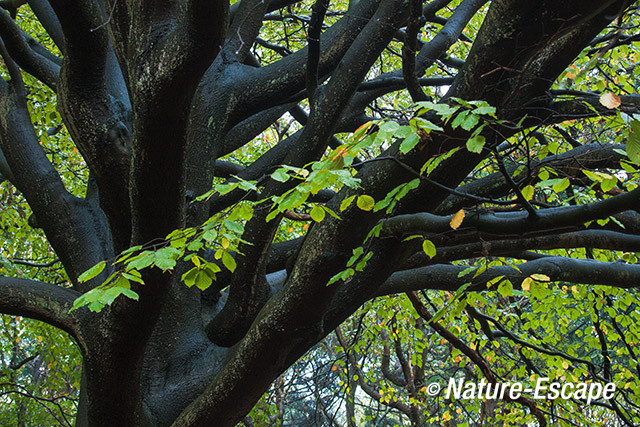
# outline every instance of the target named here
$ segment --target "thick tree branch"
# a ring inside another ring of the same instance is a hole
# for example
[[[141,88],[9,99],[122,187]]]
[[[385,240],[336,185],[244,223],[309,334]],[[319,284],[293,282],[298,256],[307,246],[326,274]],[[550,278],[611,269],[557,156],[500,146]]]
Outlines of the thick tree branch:
[[[331,79],[318,95],[315,106],[298,142],[287,155],[283,164],[301,167],[322,155],[333,132],[333,127],[343,111],[339,106],[344,106],[355,91],[382,49],[386,46],[400,20],[398,16],[401,12],[393,1],[383,2],[373,18],[358,36],[346,53]],[[265,266],[268,249],[280,220],[264,221],[269,213],[268,204],[264,203],[256,212],[245,228],[243,239],[249,243],[240,245],[239,250],[243,255],[231,283],[229,297],[226,304],[218,315],[207,327],[208,336],[217,344],[229,346],[237,342],[248,329],[259,310],[263,306],[269,291],[265,276],[266,272]],[[269,180],[263,192],[263,197],[280,194],[287,190],[290,184]]]
[[[319,76],[320,48],[320,38],[325,15],[329,6],[330,0],[316,0],[312,8],[312,13],[309,25],[307,38],[308,42],[308,51],[306,67],[306,87],[311,109],[315,109],[315,93],[318,86]]]
[[[51,4],[59,18],[65,41],[65,54],[58,89],[60,111],[71,136],[87,163],[100,189],[100,204],[109,221],[116,250],[122,250],[128,246],[130,235],[130,221],[128,185],[131,142],[131,120],[129,103],[120,69],[110,48],[107,29],[103,24],[101,11],[95,2],[68,2],[53,0]]]
[[[478,231],[502,235],[514,234],[523,235],[536,232],[562,229],[568,227],[576,227],[586,222],[604,218],[622,211],[640,209],[640,188],[633,191],[596,202],[581,205],[542,209],[538,210],[536,217],[531,217],[525,212],[495,213],[479,213],[466,216],[461,225],[461,229],[468,227],[474,228]],[[426,213],[418,213],[397,216],[384,220],[382,235],[391,236],[398,236],[417,232],[428,233],[441,233],[451,231],[450,222],[453,216],[442,216]]]
[[[422,9],[422,2],[417,0],[409,0],[409,22],[406,31],[406,37],[402,49],[402,71],[404,80],[411,97],[414,102],[425,101],[428,99],[422,90],[418,81],[416,70],[416,62],[415,57],[418,32],[422,26],[423,22]]]
[[[36,134],[27,109],[26,100],[21,92],[22,81],[14,79],[11,86],[3,81],[0,85],[0,102],[5,113],[0,116],[0,148],[13,174],[12,183],[23,193],[52,245],[58,252],[69,276],[74,283],[80,274],[101,260],[113,255],[105,219],[102,214],[84,200],[75,197],[67,192],[58,174],[45,154]]]
[[[566,282],[587,285],[601,285],[629,289],[638,288],[640,281],[640,265],[617,262],[602,262],[586,259],[577,259],[552,256],[530,261],[517,265],[518,269],[510,266],[501,266],[493,267],[472,279],[473,274],[457,277],[466,267],[444,264],[440,264],[402,271],[392,274],[382,286],[376,291],[376,296],[385,295],[423,289],[435,289],[451,291],[455,291],[465,283],[472,282],[469,290],[486,290],[486,283],[495,278],[501,276],[511,281],[514,287],[520,289],[520,285],[523,280],[533,274],[539,273],[548,276],[552,282]]]
[[[42,321],[63,330],[73,336],[83,351],[87,351],[85,338],[83,334],[82,323],[86,318],[87,310],[83,309],[69,312],[75,299],[81,295],[77,292],[50,284],[33,280],[22,279],[0,276],[0,312],[12,315],[27,317]]]
[[[478,234],[471,237],[465,235],[459,240],[469,240],[463,243],[457,240],[455,236],[447,237],[440,239],[434,238],[433,240],[437,247],[436,255],[430,259],[422,251],[418,252],[410,258],[402,265],[402,269],[413,268],[423,265],[443,263],[463,259],[491,256],[512,256],[516,258],[520,257],[524,251],[533,250],[543,250],[581,248],[605,249],[615,251],[636,252],[640,251],[640,236],[605,230],[584,230],[568,233],[548,234],[525,238],[503,239],[496,239],[495,235]]]
[[[60,51],[64,53],[65,49],[64,42],[64,36],[60,22],[55,13],[48,0],[28,0],[29,5],[38,19]]]
[[[218,425],[234,425],[239,419],[228,414],[242,413],[243,409],[229,411],[237,405],[251,405],[282,368],[295,359],[307,348],[309,342],[314,342],[320,337],[313,332],[321,333],[318,322],[321,322],[326,308],[336,290],[326,286],[330,272],[346,261],[345,257],[323,252],[317,261],[329,268],[319,274],[308,267],[298,268],[298,263],[291,276],[295,279],[270,300],[240,343],[235,352],[216,379],[200,397],[180,415],[176,423],[183,425],[201,424],[215,420]],[[336,108],[336,102],[351,96],[375,59],[394,34],[401,16],[401,3],[393,1],[382,1],[375,15],[349,49],[334,76],[319,96],[317,106],[301,136],[305,146],[291,152],[286,163],[297,165],[320,155],[331,133],[331,125],[341,113],[341,108]],[[260,372],[257,381],[248,388],[231,381],[241,372]],[[270,223],[257,235],[243,235],[243,239],[261,241],[272,231]],[[304,306],[293,301],[314,300],[313,307]],[[264,223],[264,216],[255,214],[248,226],[254,221]],[[253,284],[249,284],[244,294],[250,297]],[[264,262],[264,259],[255,259],[254,268]],[[298,331],[292,333],[300,339],[291,340],[291,331]],[[251,252],[255,252],[255,247],[250,247]]]
[[[49,58],[42,55],[29,46],[27,36],[6,13],[0,13],[0,36],[13,60],[24,70],[38,79],[55,91],[57,83],[60,67]]]
[[[415,72],[416,76],[420,76],[424,74],[425,70],[447,51],[458,39],[464,28],[471,19],[486,2],[488,0],[465,0],[454,11],[452,15],[440,31],[427,43],[422,46],[415,59]],[[360,111],[364,111],[365,107],[378,97],[388,92],[387,86],[384,86],[377,90],[368,90],[355,96],[348,110],[355,114]],[[380,81],[386,81],[390,78],[403,78],[403,70],[398,70],[389,73],[385,73],[377,77],[366,83],[367,85],[375,86]],[[444,6],[449,2],[441,1],[439,2],[433,2],[426,6],[428,9],[427,13],[432,14]]]
[[[145,18],[137,18],[132,31],[141,39],[129,57],[136,64],[135,76],[131,79],[135,86],[133,105],[136,118],[134,130],[133,157],[131,176],[132,223],[132,243],[144,243],[165,235],[184,224],[186,134],[189,110],[196,87],[202,76],[220,50],[227,30],[228,4],[221,0],[203,2],[196,0],[187,4],[187,11],[198,16],[184,15],[176,29],[160,40],[146,31],[149,25]],[[161,18],[165,12],[156,11],[158,15],[156,26],[163,27],[166,23]],[[161,175],[157,174],[158,169],[166,172]],[[157,197],[147,197],[153,193]]]

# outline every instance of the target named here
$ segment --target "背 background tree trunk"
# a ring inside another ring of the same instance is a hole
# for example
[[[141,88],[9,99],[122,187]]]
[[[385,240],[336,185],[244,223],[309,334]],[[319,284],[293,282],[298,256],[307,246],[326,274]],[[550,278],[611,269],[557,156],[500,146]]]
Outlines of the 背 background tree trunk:
[[[322,371],[349,376],[338,385],[314,376],[315,423],[353,425],[384,413],[413,425],[453,425],[466,416],[424,393],[438,354],[470,362],[455,375],[496,382],[508,377],[510,356],[522,378],[561,366],[596,382],[630,381],[639,364],[633,345],[638,343],[636,290],[640,275],[634,252],[640,252],[640,196],[635,168],[640,157],[636,61],[638,3],[627,0],[512,1],[508,0],[364,0],[345,2],[174,0],[37,0],[0,2],[0,49],[3,79],[0,84],[0,170],[1,228],[0,313],[39,320],[69,334],[82,356],[79,404],[67,407],[51,398],[38,401],[59,424],[74,423],[64,412],[77,411],[75,425],[138,426],[268,425],[305,412],[286,404],[290,366],[303,357],[298,379]],[[495,422],[555,422],[583,403],[574,400],[561,409],[524,397],[503,403],[515,409],[505,421],[502,403],[486,402],[475,414]],[[638,421],[636,383],[583,416],[593,420],[605,413],[628,425]],[[543,309],[566,319],[557,321],[574,332],[590,327],[590,339],[571,338],[572,351],[560,349],[560,330],[526,317]],[[16,347],[6,372],[42,365],[43,355],[32,357]],[[333,420],[328,390],[343,390],[344,422]],[[275,395],[270,417],[247,415],[270,389]],[[21,396],[37,399],[37,389],[21,389],[18,375],[5,382]],[[368,352],[360,342],[364,328],[371,334]],[[453,310],[457,320],[436,313],[442,307]],[[498,340],[509,347],[509,356],[498,352]],[[377,321],[366,317],[376,303]],[[384,392],[383,379],[397,394]],[[408,293],[392,302],[388,295]]]

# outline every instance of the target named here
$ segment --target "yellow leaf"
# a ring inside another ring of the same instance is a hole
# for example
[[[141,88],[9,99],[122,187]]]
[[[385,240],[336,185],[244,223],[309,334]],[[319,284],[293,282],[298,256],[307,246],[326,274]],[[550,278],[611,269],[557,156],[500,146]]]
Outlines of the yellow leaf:
[[[460,226],[464,219],[465,215],[465,213],[463,209],[461,209],[457,212],[456,212],[450,222],[450,225],[452,229],[456,230]]]
[[[600,96],[599,101],[602,105],[609,109],[613,109],[619,107],[621,104],[621,100],[619,96],[609,92],[605,93],[604,93]]]
[[[354,133],[357,133],[361,131],[364,132],[370,128],[373,123],[372,121],[369,121],[358,127]]]
[[[530,277],[535,280],[539,281],[548,282],[551,280],[549,276],[542,274],[532,274]]]
[[[523,291],[529,291],[530,287],[530,285],[533,279],[530,277],[526,277],[522,282],[521,287]]]
[[[525,199],[525,200],[529,201],[533,198],[535,190],[533,186],[529,185],[528,185],[522,189],[522,194]]]
[[[375,201],[371,196],[367,195],[360,195],[362,196],[358,196],[356,203],[359,208],[365,211],[371,211],[375,205]]]

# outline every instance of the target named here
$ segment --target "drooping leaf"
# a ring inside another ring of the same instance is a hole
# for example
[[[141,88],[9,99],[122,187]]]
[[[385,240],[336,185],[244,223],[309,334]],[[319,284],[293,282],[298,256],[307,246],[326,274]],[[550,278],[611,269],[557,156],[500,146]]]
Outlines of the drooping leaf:
[[[484,136],[480,135],[476,135],[468,139],[466,143],[466,146],[469,152],[480,154],[481,153],[486,141]]]
[[[343,211],[348,208],[348,206],[352,203],[356,196],[354,195],[348,197],[342,201],[340,207],[340,211]]]
[[[417,145],[420,140],[419,136],[414,133],[412,133],[404,139],[399,148],[400,151],[404,154],[408,153],[410,151]]]
[[[222,254],[222,261],[224,265],[229,271],[234,272],[236,268],[236,262],[232,255],[225,251]]]
[[[83,282],[90,280],[100,274],[104,269],[106,265],[106,261],[101,261],[83,273],[78,277],[78,281]]]

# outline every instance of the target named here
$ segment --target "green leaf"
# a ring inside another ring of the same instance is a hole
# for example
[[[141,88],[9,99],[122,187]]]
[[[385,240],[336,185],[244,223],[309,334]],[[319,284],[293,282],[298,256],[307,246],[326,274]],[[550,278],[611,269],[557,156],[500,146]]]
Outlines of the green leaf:
[[[352,196],[350,196],[343,200],[340,206],[340,211],[343,211],[348,208],[348,206],[352,203],[356,196],[354,195]]]
[[[393,121],[387,121],[380,125],[380,131],[391,133],[393,133],[397,131],[400,127],[401,126],[397,123]]]
[[[280,213],[277,209],[273,209],[267,216],[265,220],[267,221],[265,222],[269,222],[279,215]]]
[[[230,184],[216,184],[214,187],[217,192],[221,195],[227,194],[237,188],[238,184],[239,183],[232,183]]]
[[[521,191],[524,198],[528,201],[532,200],[535,190],[533,186],[529,185],[527,185]]]
[[[404,139],[399,148],[400,151],[404,154],[408,153],[410,151],[415,147],[420,140],[419,136],[417,134],[413,133],[412,133]]]
[[[215,241],[218,235],[218,232],[214,229],[209,229],[203,233],[203,239],[208,242],[212,242]]]
[[[353,268],[349,268],[336,274],[331,278],[327,284],[327,286],[328,286],[340,280],[345,280],[354,274],[355,272]]]
[[[181,251],[176,248],[168,246],[160,249],[155,252],[154,257],[154,265],[164,271],[169,270],[174,268],[176,264],[176,260],[182,255],[182,251]]]
[[[478,268],[476,266],[472,266],[465,269],[458,273],[458,278],[462,277],[470,273],[476,269]]]
[[[426,176],[429,176],[434,169],[443,161],[447,159],[457,152],[461,147],[455,147],[446,153],[430,159],[426,162],[421,169],[420,173],[424,175],[426,171]]]
[[[319,205],[315,205],[312,209],[310,213],[311,218],[315,221],[317,222],[321,222],[325,217],[325,211]]]
[[[465,120],[469,112],[465,110],[456,115],[456,116],[451,123],[451,127],[454,129],[458,128]]]
[[[235,271],[236,267],[236,262],[233,257],[233,256],[226,251],[222,253],[222,261],[224,265],[229,271],[233,273]]]
[[[552,189],[557,193],[558,193],[564,190],[569,187],[570,183],[569,179],[568,178],[564,178],[559,182],[557,184],[553,185]]]
[[[197,273],[195,280],[195,284],[197,288],[201,290],[205,290],[211,286],[212,282],[212,277],[203,270],[202,270]]]
[[[368,261],[370,260],[373,255],[373,251],[372,253],[371,251],[367,253],[360,262],[359,261],[355,268],[356,271],[363,271],[366,266]]]
[[[339,220],[341,220],[340,216],[334,211],[331,209],[325,206],[323,206],[323,210],[330,215],[335,218]]]
[[[233,177],[239,180],[238,187],[243,190],[248,191],[257,191],[257,186],[255,185],[255,181],[247,181],[237,177],[238,176]]]
[[[348,267],[352,266],[360,257],[363,253],[364,252],[364,248],[360,246],[360,247],[355,248],[351,257],[348,261],[346,265]]]
[[[122,252],[123,255],[126,254],[139,250],[142,248],[142,245],[138,245],[131,247]]]
[[[478,124],[480,117],[472,112],[470,112],[462,123],[461,126],[464,130],[470,131],[472,129]]]
[[[357,197],[357,206],[362,210],[367,211],[371,211],[375,205],[375,201],[371,196],[367,195],[362,195]]]
[[[494,116],[496,112],[496,108],[491,106],[481,106],[473,110],[473,113],[481,115],[489,115]]]
[[[127,268],[136,270],[140,270],[150,266],[154,263],[154,255],[152,251],[145,251],[130,259],[127,263]]]
[[[100,274],[104,269],[106,265],[106,261],[101,261],[83,273],[78,277],[78,281],[81,282],[85,282],[92,279],[93,278]]]
[[[468,282],[459,287],[452,300],[447,304],[443,306],[435,313],[433,317],[428,323],[434,323],[439,321],[443,317],[447,310],[449,306],[456,302],[463,295],[466,290],[473,282]],[[466,300],[461,302],[464,304],[461,308],[459,305],[458,309],[464,308],[464,305],[466,305]]]
[[[466,146],[469,152],[480,154],[481,153],[486,141],[484,136],[480,135],[476,135],[476,136],[469,138],[466,143]]]
[[[140,300],[139,299],[139,295],[136,292],[126,288],[121,288],[121,293],[127,297],[136,301]]]
[[[238,222],[226,219],[223,221],[223,225],[229,230],[238,234],[242,234],[244,230],[244,226]]]
[[[280,168],[271,174],[271,178],[277,181],[282,182],[286,182],[289,178],[289,176],[286,170],[282,168]]]
[[[626,152],[629,158],[632,162],[637,164],[640,163],[640,121],[636,120],[631,120],[631,127],[632,131],[629,134],[626,143]]]
[[[131,271],[122,273],[122,276],[130,281],[133,281],[144,285],[145,284],[141,277],[140,273],[137,271],[133,270]]]
[[[553,179],[546,179],[539,182],[534,186],[541,188],[552,187],[553,187],[562,183],[565,180],[562,178],[557,178]]]
[[[498,288],[498,292],[499,292],[501,296],[506,297],[504,298],[511,296],[513,292],[513,286],[511,282],[507,279],[505,279],[499,284]]]
[[[433,258],[436,254],[436,248],[432,241],[428,240],[424,240],[422,244],[422,248],[424,252],[429,258]]]
[[[437,131],[441,132],[445,130],[444,129],[428,120],[424,119],[420,117],[416,117],[410,120],[410,124],[413,129],[418,130],[418,129],[426,131],[428,133],[432,131]]]
[[[607,192],[614,188],[615,187],[617,183],[617,178],[613,177],[602,181],[600,185],[603,192]]]
[[[187,287],[192,287],[196,282],[196,278],[199,271],[198,267],[193,267],[193,268],[189,270],[182,275],[181,279]]]

